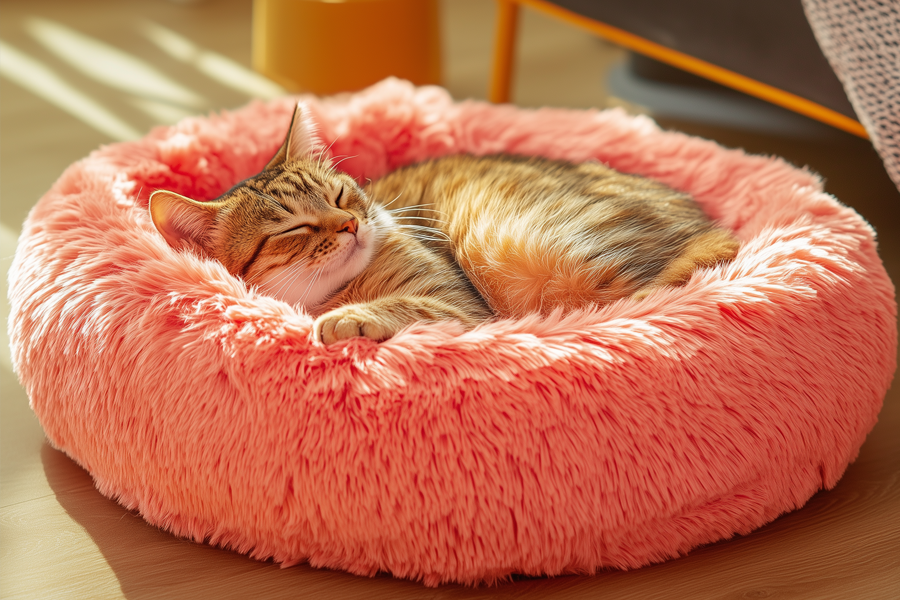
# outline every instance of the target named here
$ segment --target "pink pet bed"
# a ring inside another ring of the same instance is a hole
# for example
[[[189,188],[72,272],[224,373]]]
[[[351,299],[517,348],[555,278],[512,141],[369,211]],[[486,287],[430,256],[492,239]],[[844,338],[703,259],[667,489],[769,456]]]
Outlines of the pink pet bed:
[[[615,111],[529,110],[471,102],[455,104],[444,91],[389,80],[356,95],[308,101],[335,156],[352,156],[340,165],[362,181],[423,158],[455,152],[532,154],[577,161],[600,160],[622,171],[650,176],[694,194],[707,211],[743,240],[738,258],[728,265],[696,273],[688,285],[589,312],[491,323],[464,334],[450,324],[418,325],[382,344],[360,338],[326,347],[310,339],[311,317],[245,287],[219,264],[168,248],[147,215],[148,194],[161,187],[195,198],[211,198],[262,168],[283,139],[293,104],[290,98],[158,129],[140,141],[106,146],[69,168],[29,215],[10,275],[11,335],[16,369],[51,443],[89,470],[101,492],[173,533],[288,565],[303,562],[369,575],[382,571],[428,583],[496,581],[512,574],[592,573],[601,568],[632,568],[684,554],[699,545],[749,532],[836,483],[875,422],[895,366],[896,331],[894,290],[876,253],[872,230],[856,213],[825,193],[817,176],[773,158],[752,156],[681,134],[660,131],[650,120]]]

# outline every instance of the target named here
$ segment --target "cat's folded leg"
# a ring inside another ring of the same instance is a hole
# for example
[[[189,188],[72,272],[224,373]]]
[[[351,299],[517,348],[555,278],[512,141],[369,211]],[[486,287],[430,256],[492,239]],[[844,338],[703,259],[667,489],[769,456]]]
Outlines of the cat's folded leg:
[[[474,306],[468,311],[435,298],[421,297],[388,297],[361,303],[344,305],[319,316],[314,323],[314,334],[316,339],[327,344],[354,337],[364,337],[377,341],[382,341],[392,337],[408,326],[416,322],[458,321],[468,330],[485,319],[486,314],[480,306]]]

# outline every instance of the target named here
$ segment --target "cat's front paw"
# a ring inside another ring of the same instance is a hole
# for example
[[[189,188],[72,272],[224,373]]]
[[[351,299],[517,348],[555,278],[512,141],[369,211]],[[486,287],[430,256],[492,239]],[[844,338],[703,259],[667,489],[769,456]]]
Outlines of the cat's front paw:
[[[318,317],[314,324],[314,334],[316,338],[327,345],[338,341],[355,337],[365,337],[377,341],[382,341],[388,339],[398,332],[400,328],[387,319],[375,314],[364,306],[356,305],[349,305],[331,311]]]

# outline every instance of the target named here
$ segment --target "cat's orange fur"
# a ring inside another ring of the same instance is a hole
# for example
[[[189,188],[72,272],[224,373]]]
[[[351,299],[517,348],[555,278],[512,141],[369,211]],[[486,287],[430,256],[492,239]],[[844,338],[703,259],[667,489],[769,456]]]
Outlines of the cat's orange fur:
[[[151,196],[150,211],[155,225],[174,248],[190,247],[222,262],[230,272],[267,293],[303,307],[316,317],[315,333],[325,344],[360,335],[377,340],[387,339],[415,321],[458,320],[467,328],[494,317],[518,317],[535,312],[545,314],[558,307],[568,310],[603,304],[627,297],[640,299],[658,287],[684,284],[695,270],[733,259],[739,244],[727,231],[713,225],[689,196],[649,179],[622,174],[597,163],[574,164],[537,158],[454,155],[402,168],[361,189],[352,178],[334,169],[323,157],[309,119],[299,104],[283,147],[260,174],[241,183],[213,202],[197,202],[163,190]]]

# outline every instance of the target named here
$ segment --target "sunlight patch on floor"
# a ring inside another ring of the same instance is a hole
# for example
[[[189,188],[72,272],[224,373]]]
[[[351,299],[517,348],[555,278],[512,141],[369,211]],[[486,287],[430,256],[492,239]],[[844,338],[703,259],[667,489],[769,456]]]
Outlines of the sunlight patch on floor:
[[[147,20],[141,27],[142,33],[152,42],[171,57],[193,66],[211,79],[225,86],[255,98],[272,99],[286,95],[285,90],[275,83],[238,63],[218,53],[202,48],[183,36],[167,28]]]
[[[155,123],[166,125],[172,125],[190,116],[194,116],[196,112],[187,110],[177,106],[151,99],[143,98],[131,98],[130,103],[153,119]]]
[[[30,18],[25,25],[26,30],[49,50],[71,66],[85,75],[110,87],[142,97],[154,99],[193,108],[201,108],[210,104],[207,100],[174,80],[147,62],[106,43],[49,20],[40,18]]]
[[[24,88],[116,141],[124,141],[138,139],[142,134],[102,105],[70,84],[49,67],[8,44],[0,41],[0,74]]]

